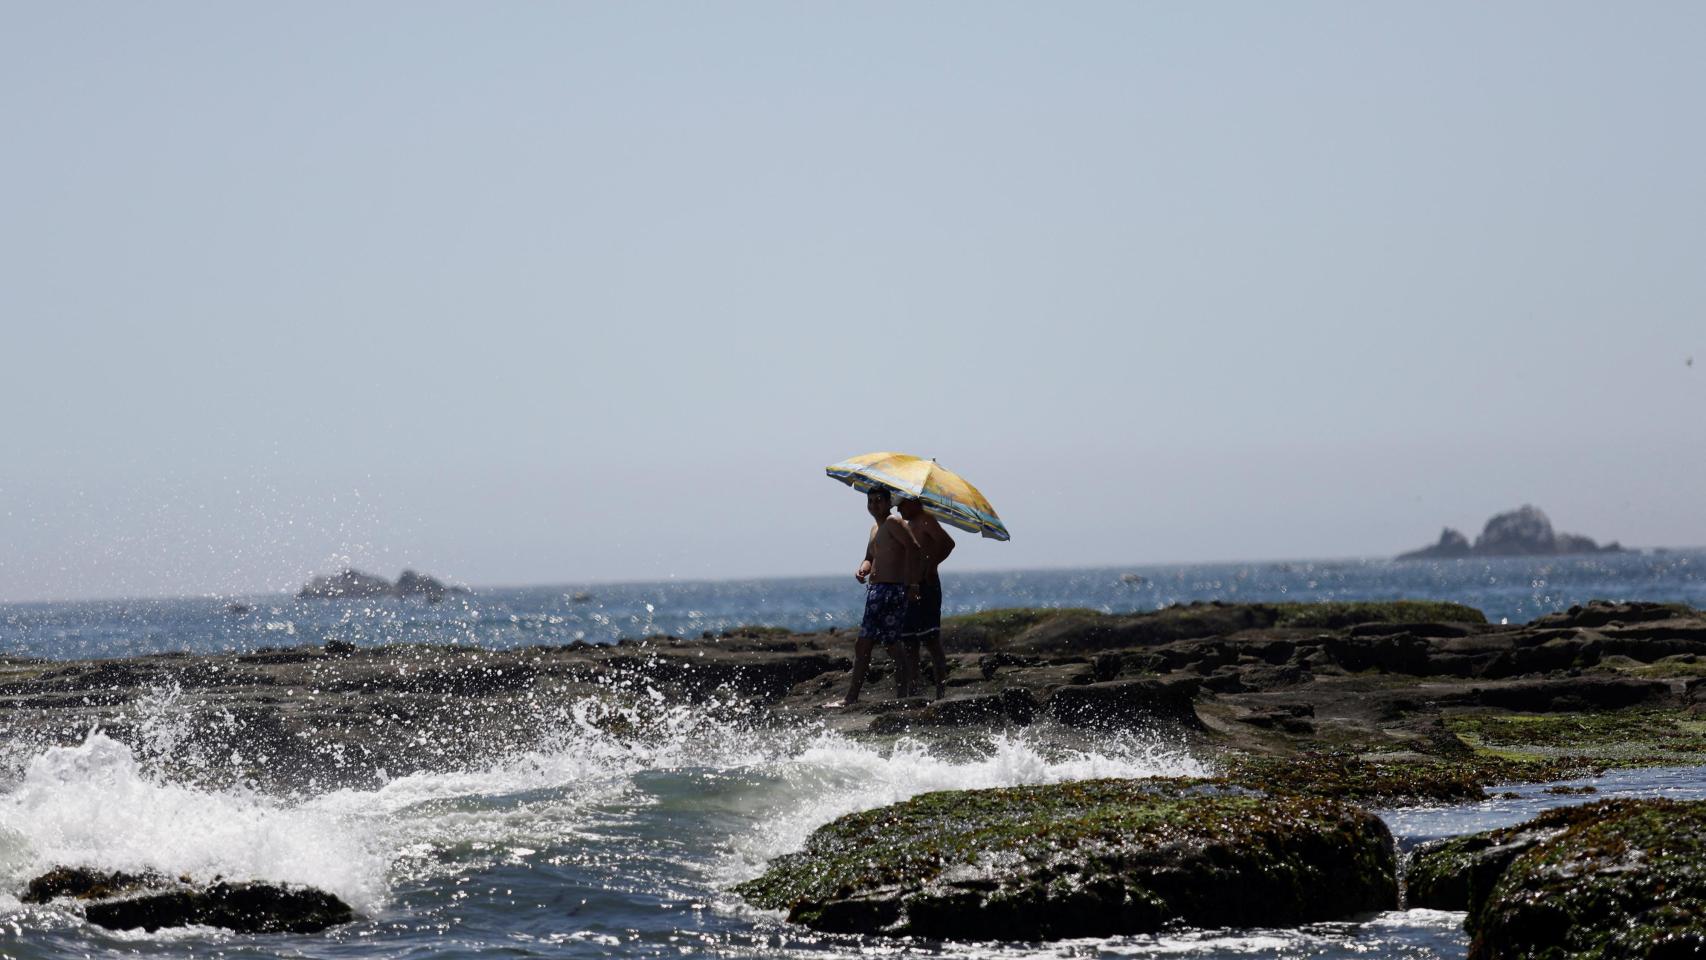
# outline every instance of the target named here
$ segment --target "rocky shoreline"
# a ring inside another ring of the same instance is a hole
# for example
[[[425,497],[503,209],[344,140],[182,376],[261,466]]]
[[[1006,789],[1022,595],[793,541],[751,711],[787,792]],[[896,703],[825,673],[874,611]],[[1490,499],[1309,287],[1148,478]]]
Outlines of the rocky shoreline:
[[[1674,604],[1594,603],[1518,625],[1489,624],[1478,611],[1452,603],[1391,602],[1305,604],[1198,604],[1130,615],[1068,610],[1000,610],[949,620],[943,631],[950,658],[945,700],[892,699],[880,664],[865,702],[843,711],[822,708],[844,685],[853,636],[754,628],[713,636],[499,650],[451,646],[317,647],[87,661],[0,660],[0,775],[12,776],[45,746],[77,744],[96,727],[156,766],[209,784],[234,783],[283,792],[364,786],[416,771],[461,769],[539,742],[572,725],[617,738],[645,738],[687,709],[710,725],[824,725],[858,737],[956,738],[978,731],[1030,727],[1064,741],[1105,742],[1135,735],[1172,739],[1215,767],[1215,776],[1197,783],[1114,784],[929,795],[870,815],[918,824],[917,841],[959,851],[921,872],[873,860],[845,875],[877,880],[830,890],[783,877],[745,891],[756,902],[832,928],[956,936],[998,915],[1022,938],[1150,930],[1155,923],[1288,923],[1346,915],[1318,909],[1297,884],[1259,894],[1291,912],[1259,918],[1215,914],[1175,895],[1187,863],[1224,864],[1245,848],[1267,850],[1264,868],[1299,877],[1340,873],[1315,835],[1358,820],[1352,805],[1474,801],[1504,783],[1545,781],[1616,766],[1706,763],[1706,613]],[[1274,831],[1211,855],[1233,809],[1253,795],[1289,810]],[[859,825],[837,821],[788,868],[823,877],[816,855],[843,856]],[[1389,904],[1382,885],[1371,888],[1331,898],[1351,914]],[[1132,839],[1159,822],[1174,823],[1175,857]],[[935,826],[982,809],[986,828],[948,835]],[[1064,834],[1035,817],[1066,802],[1075,814],[1045,821],[1087,825]],[[194,736],[158,736],[162,723],[177,724]],[[1047,856],[1036,855],[1039,831],[1052,837]]]

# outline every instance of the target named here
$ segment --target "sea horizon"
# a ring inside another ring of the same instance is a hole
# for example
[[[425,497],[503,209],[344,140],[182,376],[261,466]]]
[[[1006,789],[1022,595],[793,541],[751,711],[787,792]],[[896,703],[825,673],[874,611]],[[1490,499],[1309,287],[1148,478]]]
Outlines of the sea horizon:
[[[1669,554],[1706,553],[1706,544],[1681,546],[1623,546],[1619,552],[1595,552],[1402,559],[1395,555],[1306,556],[1180,561],[1142,561],[1077,565],[991,566],[971,565],[942,571],[944,576],[983,576],[1110,571],[1137,572],[1143,569],[1177,569],[1298,565],[1402,563],[1407,564],[1455,563],[1481,561],[1558,561],[1607,556],[1661,556]],[[404,565],[398,571],[410,570],[440,580],[446,587],[475,594],[563,589],[637,587],[671,584],[679,585],[766,582],[807,582],[852,575],[844,571],[777,575],[627,577],[518,583],[472,583],[441,576],[436,570]],[[299,599],[297,594],[310,579],[351,570],[392,578],[376,565],[352,565],[313,573],[294,587],[226,592],[104,594],[95,596],[15,599],[0,598],[0,608],[26,606],[199,600],[224,601]]]

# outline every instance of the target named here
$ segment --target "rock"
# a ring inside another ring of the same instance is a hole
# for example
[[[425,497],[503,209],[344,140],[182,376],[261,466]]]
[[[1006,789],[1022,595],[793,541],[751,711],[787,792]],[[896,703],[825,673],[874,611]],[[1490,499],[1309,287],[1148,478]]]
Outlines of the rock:
[[[1545,513],[1532,505],[1525,505],[1517,509],[1497,514],[1488,520],[1482,532],[1471,547],[1464,534],[1446,527],[1437,544],[1399,555],[1398,560],[1457,558],[1471,556],[1524,556],[1603,552],[1621,552],[1621,546],[1614,542],[1602,547],[1589,537],[1556,532]]]
[[[1646,799],[1604,801],[1572,809],[1563,830],[1514,856],[1493,885],[1470,899],[1467,927],[1472,937],[1469,960],[1541,957],[1610,958],[1679,958],[1706,955],[1706,803]]]
[[[430,602],[440,602],[446,594],[468,592],[465,588],[449,586],[435,578],[412,570],[404,570],[395,584],[382,577],[351,569],[346,569],[337,574],[313,578],[298,591],[297,598],[302,599],[328,599],[394,596],[399,597],[423,596]]]
[[[45,903],[61,897],[69,897],[82,900],[110,898],[139,890],[158,888],[168,883],[167,879],[159,874],[148,872],[134,874],[117,871],[101,871],[84,867],[62,867],[56,868],[29,881],[20,899],[25,903]]]
[[[1696,612],[1686,605],[1646,602],[1614,602],[1595,600],[1583,605],[1575,605],[1565,611],[1543,615],[1532,622],[1531,626],[1538,628],[1596,628],[1611,625],[1626,625],[1669,620],[1695,616]]]
[[[1188,781],[1103,781],[927,794],[896,805],[841,818],[814,832],[803,851],[776,859],[766,874],[736,890],[762,908],[789,910],[789,920],[825,931],[879,933],[959,940],[1046,940],[1151,933],[1179,923],[1199,927],[1291,925],[1344,918],[1391,908],[1397,899],[1391,836],[1379,819],[1357,807],[1331,800],[1262,795]]]
[[[1406,907],[1461,911],[1470,910],[1470,903],[1483,902],[1511,860],[1539,843],[1556,836],[1582,816],[1580,807],[1568,807],[1548,811],[1525,823],[1510,827],[1421,844],[1409,853],[1405,875]]]
[[[353,598],[394,595],[395,586],[384,578],[352,569],[347,569],[337,574],[313,578],[298,591],[298,598]]]
[[[355,919],[351,908],[335,895],[312,888],[264,883],[217,883],[203,889],[188,888],[92,903],[84,910],[88,921],[115,930],[141,929],[150,932],[166,927],[200,925],[224,928],[240,933],[314,933]]]
[[[1615,709],[1668,698],[1673,694],[1669,684],[1659,681],[1593,676],[1583,676],[1514,681],[1475,689],[1471,693],[1479,705],[1516,711],[1536,713]]]
[[[1162,677],[1150,679],[1121,680],[1060,687],[1047,700],[1047,709],[1056,721],[1074,727],[1120,728],[1160,720],[1182,723],[1191,726],[1199,725],[1192,702],[1202,683],[1201,677]]]
[[[418,595],[425,596],[429,602],[441,602],[446,592],[446,587],[442,582],[432,577],[417,573],[416,571],[405,569],[400,575],[395,586],[395,592],[400,596],[405,597]]]
[[[1438,559],[1464,557],[1471,553],[1471,546],[1466,536],[1453,528],[1445,527],[1436,544],[1399,555],[1398,560],[1423,559]]]
[[[993,694],[950,698],[926,703],[921,709],[878,717],[872,724],[872,731],[878,733],[900,732],[917,727],[945,727],[1023,725],[1031,723],[1037,708],[1036,699],[1024,688],[1012,688]]]
[[[1519,556],[1556,553],[1557,549],[1557,538],[1550,521],[1544,512],[1530,505],[1524,505],[1516,510],[1498,514],[1488,520],[1480,536],[1476,539],[1473,550],[1480,555]]]
[[[355,919],[352,909],[335,895],[310,887],[259,882],[191,884],[186,877],[175,881],[154,872],[132,873],[77,867],[59,867],[29,881],[22,899],[25,903],[45,903],[63,896],[88,902],[84,915],[92,923],[112,929],[143,929],[150,932],[166,927],[201,925],[219,927],[242,933],[312,933]]]

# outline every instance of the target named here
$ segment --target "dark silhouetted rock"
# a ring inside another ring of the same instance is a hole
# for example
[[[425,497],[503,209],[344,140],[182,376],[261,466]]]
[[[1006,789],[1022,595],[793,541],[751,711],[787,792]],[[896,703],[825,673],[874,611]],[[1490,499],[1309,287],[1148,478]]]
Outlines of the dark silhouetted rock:
[[[396,587],[387,579],[352,569],[347,569],[337,574],[313,578],[296,594],[300,598],[355,598],[393,595]]]
[[[1483,555],[1526,555],[1557,553],[1557,539],[1551,523],[1545,513],[1529,504],[1518,509],[1495,515],[1487,523],[1474,545],[1474,552]]]
[[[412,570],[404,570],[399,577],[395,588],[398,596],[425,596],[429,602],[440,602],[445,595],[446,587],[442,582],[432,577],[418,573]]]
[[[311,933],[354,920],[353,910],[335,895],[310,887],[254,882],[234,883],[216,882],[208,886],[193,885],[186,877],[175,881],[154,872],[129,873],[78,867],[59,867],[30,881],[22,898],[26,903],[44,903],[63,897],[86,901],[85,915],[89,922],[112,929],[143,929],[150,932],[167,927],[198,925],[218,927],[244,933]]]
[[[736,889],[759,907],[788,910],[790,921],[825,931],[894,934],[958,940],[1044,940],[1149,933],[1179,924],[1201,927],[1290,925],[1344,918],[1392,908],[1397,896],[1391,836],[1380,819],[1355,806],[1327,799],[1264,795],[1188,781],[1103,780],[1004,789],[938,792],[837,820],[814,832],[803,851],[774,860],[767,874]]]
[[[1452,558],[1468,556],[1472,548],[1466,536],[1457,530],[1448,527],[1443,530],[1438,542],[1434,545],[1400,555],[1397,559],[1421,559]]]
[[[166,927],[201,925],[228,929],[241,933],[314,933],[355,919],[352,909],[337,896],[313,888],[257,883],[216,883],[204,889],[187,888],[91,903],[84,913],[90,922],[112,929],[141,929],[151,932]]]
[[[80,899],[105,899],[140,890],[159,888],[169,883],[165,877],[154,873],[129,873],[117,871],[104,871],[83,867],[65,867],[61,866],[30,880],[20,900],[25,903],[45,903],[61,897]]]
[[[423,596],[430,602],[440,602],[447,594],[468,592],[465,588],[447,585],[435,578],[412,570],[404,570],[395,584],[382,577],[351,569],[347,569],[337,574],[313,578],[296,594],[300,598],[356,598],[390,596],[402,597]]]
[[[1161,720],[1195,726],[1198,722],[1192,703],[1203,682],[1200,677],[1164,677],[1112,681],[1058,687],[1047,701],[1048,710],[1056,721],[1069,726],[1107,729],[1125,727]]]
[[[1498,514],[1490,519],[1472,546],[1462,534],[1446,527],[1437,544],[1399,555],[1399,560],[1455,558],[1469,556],[1527,556],[1603,552],[1621,552],[1621,546],[1615,542],[1602,547],[1590,538],[1580,535],[1556,532],[1545,513],[1532,505],[1525,505],[1517,509]]]

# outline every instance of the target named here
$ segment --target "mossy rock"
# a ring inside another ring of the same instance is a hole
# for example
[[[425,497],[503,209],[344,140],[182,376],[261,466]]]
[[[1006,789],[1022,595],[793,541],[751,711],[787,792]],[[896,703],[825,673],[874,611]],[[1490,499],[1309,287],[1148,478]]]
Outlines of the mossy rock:
[[[1387,806],[1436,803],[1459,803],[1483,800],[1489,787],[1517,782],[1542,782],[1593,775],[1603,769],[1574,756],[1528,761],[1488,756],[1439,757],[1412,755],[1389,758],[1370,758],[1337,751],[1311,751],[1288,756],[1236,754],[1223,761],[1224,780],[1256,790],[1334,798]]]
[[[1396,601],[1342,601],[1274,604],[1278,614],[1275,626],[1290,628],[1336,629],[1367,623],[1453,623],[1486,624],[1486,617],[1480,610],[1460,604],[1440,601]]]
[[[1346,802],[1294,796],[1271,797],[1207,782],[1178,780],[1097,780],[1054,785],[930,793],[895,805],[844,817],[815,831],[803,851],[776,859],[767,873],[736,890],[759,907],[789,911],[789,920],[826,931],[913,935],[956,940],[1045,940],[1154,932],[1177,922],[1203,927],[1295,924],[1336,919],[1392,908],[1397,901],[1392,837],[1378,818]]]
[[[1047,651],[1091,651],[1230,635],[1248,630],[1281,629],[1338,629],[1366,623],[1418,624],[1443,622],[1485,624],[1484,614],[1473,608],[1446,602],[1401,600],[1368,602],[1260,603],[1191,602],[1142,613],[1110,614],[1079,608],[1028,608],[998,609],[943,619],[943,644],[954,651],[1028,650]]]
[[[1448,729],[1467,743],[1491,755],[1510,757],[1547,757],[1565,753],[1594,757],[1623,767],[1699,763],[1706,760],[1706,719],[1679,708],[1646,706],[1616,710],[1580,712],[1457,714],[1444,719]]]
[[[1558,835],[1583,817],[1583,807],[1566,807],[1545,812],[1530,821],[1509,827],[1430,842],[1419,846],[1409,853],[1405,872],[1406,906],[1443,910],[1466,911],[1473,905],[1484,901],[1511,861],[1537,844]]]
[[[958,651],[986,651],[1000,648],[1010,640],[1043,623],[1064,617],[1093,624],[1109,616],[1098,611],[1085,608],[1003,608],[945,617],[942,621],[943,642],[948,649]]]
[[[1467,926],[1472,937],[1469,960],[1599,960],[1603,958],[1680,958],[1706,955],[1706,802],[1643,799],[1605,801],[1573,809],[1572,821],[1557,835],[1535,845],[1512,860],[1488,892],[1471,903]]]

